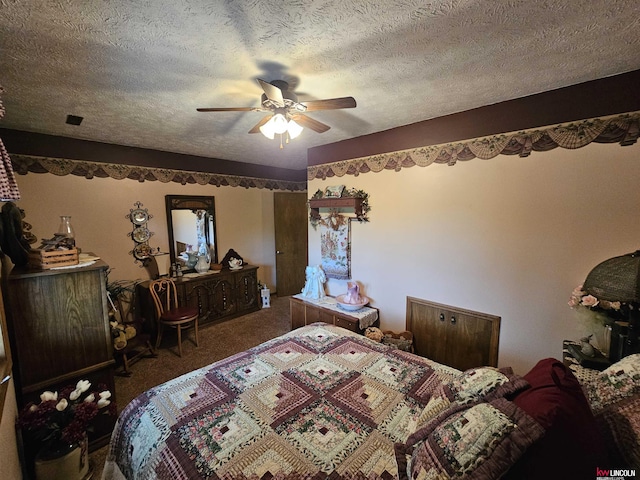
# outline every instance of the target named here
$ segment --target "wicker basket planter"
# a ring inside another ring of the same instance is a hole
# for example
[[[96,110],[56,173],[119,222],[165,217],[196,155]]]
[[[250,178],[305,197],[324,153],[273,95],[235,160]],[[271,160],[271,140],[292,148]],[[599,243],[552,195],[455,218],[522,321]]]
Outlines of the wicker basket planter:
[[[384,336],[381,341],[383,344],[391,346],[401,350],[412,352],[414,351],[413,342],[413,336],[412,332],[406,331],[397,333],[390,331],[383,331]]]

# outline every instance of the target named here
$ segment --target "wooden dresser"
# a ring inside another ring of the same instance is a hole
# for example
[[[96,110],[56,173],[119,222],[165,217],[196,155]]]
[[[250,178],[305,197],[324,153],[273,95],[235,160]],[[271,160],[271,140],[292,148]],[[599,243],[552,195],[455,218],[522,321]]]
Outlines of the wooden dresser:
[[[57,391],[82,379],[88,379],[94,387],[103,386],[112,392],[112,400],[116,401],[112,339],[108,319],[108,308],[106,292],[106,271],[109,265],[99,260],[90,266],[51,270],[32,270],[25,268],[14,268],[3,282],[6,315],[13,360],[17,400],[19,409],[30,401],[39,402],[39,395],[46,390]],[[93,432],[89,432],[90,448],[94,449],[108,442],[116,417],[108,415],[99,415],[96,419]]]
[[[327,303],[321,303],[317,301],[307,300],[296,296],[290,297],[290,308],[291,326],[292,330],[316,322],[323,322],[345,328],[357,333],[362,333],[365,328],[360,328],[360,316],[367,315],[366,325],[369,326],[379,325],[379,312],[376,308],[370,307],[366,307],[356,312],[351,312],[339,309],[332,297],[327,297]]]
[[[440,363],[462,370],[482,366],[497,366],[498,360],[499,335],[501,318],[496,316],[427,301],[407,296],[406,319],[406,329],[413,333],[415,353]]]
[[[199,325],[204,326],[210,323],[231,319],[260,309],[257,276],[257,266],[245,265],[242,269],[234,271],[223,269],[220,273],[188,274],[174,280],[176,284],[179,304],[197,307],[199,312]],[[150,280],[137,285],[136,289],[138,306],[138,314],[144,322],[144,328],[155,336],[157,329],[155,307],[149,291]]]

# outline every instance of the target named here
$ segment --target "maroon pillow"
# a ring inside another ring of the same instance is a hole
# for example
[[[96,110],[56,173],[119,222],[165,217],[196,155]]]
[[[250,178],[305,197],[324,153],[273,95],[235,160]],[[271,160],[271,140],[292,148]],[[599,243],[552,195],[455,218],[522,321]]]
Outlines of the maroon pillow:
[[[609,466],[608,457],[588,402],[578,381],[569,368],[554,358],[542,359],[524,378],[532,387],[516,394],[512,401],[541,424],[546,430],[545,436],[531,446],[509,472],[505,478],[522,480],[544,478],[548,480],[556,478],[564,480],[571,478],[596,478],[596,467],[605,468]]]

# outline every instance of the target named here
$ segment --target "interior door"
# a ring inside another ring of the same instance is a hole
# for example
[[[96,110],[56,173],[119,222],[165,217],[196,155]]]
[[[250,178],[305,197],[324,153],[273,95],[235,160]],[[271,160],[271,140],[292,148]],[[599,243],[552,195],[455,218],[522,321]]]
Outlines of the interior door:
[[[279,297],[293,295],[301,292],[305,282],[305,270],[308,259],[308,219],[307,192],[274,192],[274,199],[275,235],[276,257],[276,292]]]

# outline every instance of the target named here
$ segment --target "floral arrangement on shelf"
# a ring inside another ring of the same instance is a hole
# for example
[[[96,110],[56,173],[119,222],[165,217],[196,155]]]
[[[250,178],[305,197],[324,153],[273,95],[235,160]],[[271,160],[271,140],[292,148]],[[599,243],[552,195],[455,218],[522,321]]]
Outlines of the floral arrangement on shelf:
[[[587,332],[600,332],[606,326],[611,326],[614,322],[627,319],[631,310],[637,307],[633,303],[629,303],[616,301],[610,301],[598,298],[584,290],[582,284],[573,290],[568,301],[568,305],[576,311],[577,319]]]
[[[583,286],[581,285],[573,290],[568,303],[571,308],[584,307],[594,310],[601,311],[601,310],[618,311],[622,310],[623,304],[620,302],[613,302],[605,300],[599,300],[594,296],[583,290]]]
[[[353,188],[349,189],[344,189],[339,197],[333,195],[327,196],[324,190],[318,189],[310,199],[335,198],[358,198],[362,199],[360,212],[356,213],[356,220],[360,222],[369,222],[368,214],[371,209],[369,202],[369,194],[362,190]],[[315,229],[320,222],[321,224],[320,218],[314,215],[313,210],[310,215],[310,223]]]
[[[110,400],[111,394],[110,390],[96,391],[89,391],[91,384],[88,380],[79,380],[75,386],[67,386],[59,392],[44,391],[41,395],[39,405],[31,402],[24,406],[18,417],[17,426],[27,432],[33,434],[34,438],[50,445],[64,443],[69,445],[81,442],[89,429],[91,420],[99,414],[101,409],[105,409],[104,413],[114,414],[113,410],[115,406]]]

